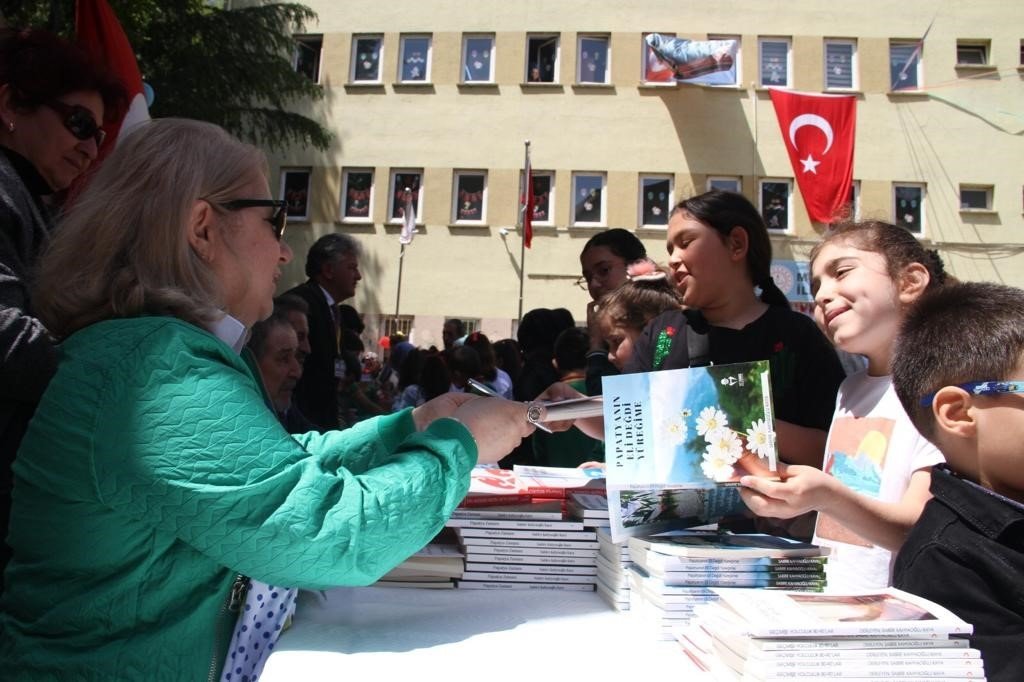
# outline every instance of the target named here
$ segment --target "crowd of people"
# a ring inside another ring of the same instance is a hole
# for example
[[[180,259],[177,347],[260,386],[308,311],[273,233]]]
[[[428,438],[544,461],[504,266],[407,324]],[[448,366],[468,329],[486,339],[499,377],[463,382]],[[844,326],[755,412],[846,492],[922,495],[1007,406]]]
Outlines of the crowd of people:
[[[479,463],[599,466],[603,451],[601,418],[549,424],[554,433],[536,432],[526,415],[532,401],[599,393],[605,375],[768,359],[781,465],[777,478],[743,477],[741,494],[760,528],[829,545],[829,588],[871,590],[893,584],[946,605],[973,624],[989,680],[1018,680],[1023,668],[1024,485],[1017,437],[1024,427],[1024,292],[1003,285],[953,282],[938,258],[901,227],[875,220],[834,224],[810,254],[815,320],[792,310],[769,274],[773,250],[763,218],[744,195],[716,190],[681,200],[669,216],[666,263],[655,262],[632,231],[612,228],[593,235],[580,252],[581,281],[593,297],[582,326],[566,308],[529,310],[512,339],[493,340],[453,319],[444,324],[443,348],[420,348],[396,334],[385,349],[365,348],[361,317],[351,305],[361,280],[359,242],[347,234],[325,234],[306,253],[304,283],[279,294],[281,267],[292,260],[284,202],[271,197],[265,155],[210,123],[162,118],[138,127],[92,172],[105,122],[124,106],[123,88],[76,48],[44,32],[1,30],[0,45],[0,516],[5,537],[0,605],[0,663],[7,679],[256,679],[294,609],[297,589],[370,584],[432,539],[468,490],[470,469]],[[864,358],[866,368],[846,376],[835,349]],[[86,189],[67,202],[63,191],[89,170]]]

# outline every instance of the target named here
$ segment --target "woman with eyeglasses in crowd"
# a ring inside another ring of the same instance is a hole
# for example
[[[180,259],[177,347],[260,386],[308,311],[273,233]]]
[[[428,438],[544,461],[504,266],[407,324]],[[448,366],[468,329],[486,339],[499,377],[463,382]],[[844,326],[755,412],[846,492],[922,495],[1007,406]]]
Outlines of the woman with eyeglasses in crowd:
[[[444,394],[418,407],[369,419],[343,431],[289,435],[264,401],[258,379],[239,354],[248,327],[272,314],[274,289],[293,252],[283,240],[284,203],[270,198],[265,155],[210,123],[164,118],[140,125],[122,139],[75,202],[42,259],[35,301],[40,317],[62,345],[59,366],[38,407],[15,459],[7,588],[0,599],[0,653],[5,679],[255,679],[295,600],[291,589],[370,584],[429,542],[467,492],[472,466],[496,461],[532,431],[525,403],[461,394]],[[245,590],[259,581],[265,591],[249,601]]]
[[[33,312],[28,281],[39,255],[49,239],[58,205],[57,197],[85,172],[97,155],[103,137],[102,122],[114,119],[125,102],[122,86],[73,45],[45,31],[0,29],[0,573],[10,553],[2,538],[6,535],[10,498],[10,466],[29,419],[56,367],[56,353],[49,335]]]

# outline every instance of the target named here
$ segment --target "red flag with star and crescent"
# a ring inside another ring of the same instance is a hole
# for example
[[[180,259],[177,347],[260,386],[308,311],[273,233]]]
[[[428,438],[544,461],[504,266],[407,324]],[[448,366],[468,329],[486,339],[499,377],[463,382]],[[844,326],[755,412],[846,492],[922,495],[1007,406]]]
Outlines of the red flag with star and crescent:
[[[831,223],[849,199],[853,175],[856,105],[856,96],[848,96],[808,93],[771,89],[770,94],[796,179],[810,218],[816,222]]]

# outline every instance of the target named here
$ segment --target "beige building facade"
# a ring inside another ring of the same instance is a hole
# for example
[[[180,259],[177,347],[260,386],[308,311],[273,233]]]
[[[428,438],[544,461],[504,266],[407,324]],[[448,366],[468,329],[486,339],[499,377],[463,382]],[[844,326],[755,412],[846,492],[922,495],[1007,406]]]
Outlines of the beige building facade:
[[[327,152],[296,148],[272,159],[273,182],[294,205],[286,237],[297,257],[286,269],[282,290],[303,279],[304,253],[316,238],[332,230],[353,234],[365,248],[362,283],[353,305],[365,315],[369,340],[402,327],[419,346],[440,345],[443,320],[463,318],[495,340],[513,335],[521,309],[566,307],[582,322],[588,297],[577,285],[580,249],[594,233],[617,226],[636,232],[655,259],[664,262],[665,216],[672,203],[713,186],[735,187],[760,207],[773,226],[772,239],[779,275],[796,299],[802,298],[801,264],[825,227],[807,216],[766,86],[816,93],[855,94],[857,101],[853,207],[858,217],[900,221],[941,254],[950,272],[960,279],[1024,283],[1024,4],[999,0],[834,3],[827,0],[626,3],[601,0],[358,3],[307,0],[320,17],[301,37],[296,65],[326,88],[326,97],[303,112],[325,122],[335,136]],[[732,82],[713,86],[648,82],[646,33],[692,39],[736,40]],[[533,246],[522,255],[519,206],[526,139],[544,203],[535,220]],[[414,191],[418,232],[403,252],[399,239],[405,186]]]

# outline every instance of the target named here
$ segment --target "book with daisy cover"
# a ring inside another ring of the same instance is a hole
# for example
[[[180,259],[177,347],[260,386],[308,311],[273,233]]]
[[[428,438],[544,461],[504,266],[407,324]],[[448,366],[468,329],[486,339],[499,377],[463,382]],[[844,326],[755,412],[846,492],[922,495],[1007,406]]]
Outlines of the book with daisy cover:
[[[606,479],[612,536],[616,543],[632,536],[652,534],[713,523],[726,516],[743,513],[745,508],[738,494],[738,479],[746,474],[776,477],[777,459],[768,361],[750,362],[611,376],[603,378]]]

